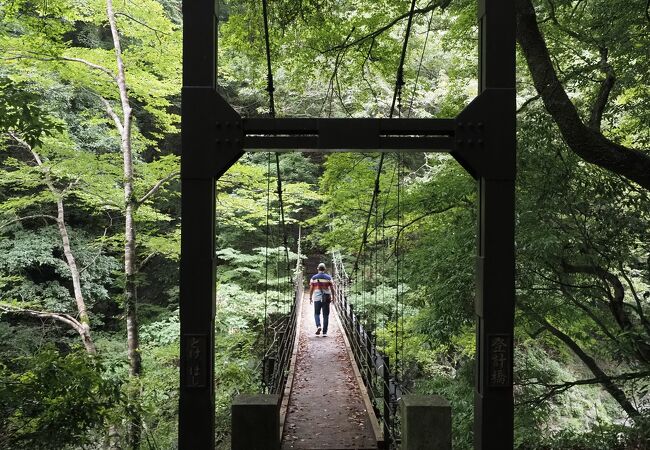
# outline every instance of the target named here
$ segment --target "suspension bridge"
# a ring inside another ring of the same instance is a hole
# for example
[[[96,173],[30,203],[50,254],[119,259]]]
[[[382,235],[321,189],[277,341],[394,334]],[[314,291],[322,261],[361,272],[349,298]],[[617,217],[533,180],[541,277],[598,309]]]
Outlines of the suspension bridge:
[[[365,325],[350,300],[351,284],[340,253],[334,252],[328,259],[332,261],[335,289],[328,336],[315,332],[313,309],[304,290],[305,278],[298,244],[297,264],[294,271],[293,283],[295,296],[281,326],[273,326],[277,332],[266,352],[263,367],[264,395],[241,395],[233,401],[233,449],[263,449],[270,448],[314,450],[321,449],[383,449],[398,448],[403,433],[400,428],[400,401],[404,390],[399,381],[397,371],[398,361],[394,361],[393,372],[388,357],[379,350],[375,337],[377,329]],[[450,440],[450,418],[448,405],[439,410],[448,418],[437,426],[436,440]],[[397,343],[399,326],[396,321],[394,329]],[[312,258],[306,265],[315,267],[317,263]],[[251,427],[255,427],[259,432],[250,434]]]
[[[416,1],[412,0],[405,16],[407,23],[390,111],[387,118],[276,118],[267,1],[262,0],[269,100],[269,117],[242,118],[219,93],[216,87],[218,3],[211,0],[183,1],[184,35],[182,113],[183,152],[181,161],[182,217],[180,297],[181,351],[179,423],[179,448],[184,449],[214,449],[214,318],[216,274],[215,245],[215,181],[247,151],[275,151],[275,166],[279,168],[279,151],[379,151],[381,155],[366,222],[352,272],[356,272],[369,238],[370,221],[379,204],[379,185],[386,152],[414,152],[447,152],[478,182],[478,212],[476,270],[476,364],[474,410],[474,446],[478,449],[504,449],[513,447],[513,408],[512,369],[514,300],[515,67],[514,0],[478,0],[478,96],[455,118],[412,119],[402,106],[403,68]],[[281,330],[264,362],[265,393],[233,403],[233,448],[245,450],[286,448],[309,449],[383,448],[387,449],[446,448],[431,440],[421,446],[410,446],[411,429],[427,437],[431,421],[417,422],[418,415],[408,416],[409,405],[401,385],[399,321],[394,327],[395,360],[391,362],[378,348],[375,331],[357,311],[358,304],[351,300],[341,255],[332,255],[339,287],[332,336],[315,338],[309,331],[310,314],[305,307],[302,272],[297,269],[295,297]],[[347,387],[334,385],[326,397],[342,394],[344,411],[323,407],[339,402],[316,400],[319,373],[310,362],[317,351],[332,352],[330,358],[341,365],[328,367],[331,378],[351,380]],[[253,445],[246,441],[237,441],[237,437],[265,436],[262,443]],[[277,192],[283,220],[281,180],[278,176]],[[397,318],[400,306],[399,288],[395,300]],[[325,425],[341,426],[339,434]],[[285,253],[288,249],[286,231],[283,235]],[[399,285],[399,257],[395,266]],[[420,408],[436,404],[424,404],[411,404]]]
[[[372,404],[365,385],[361,384],[360,372],[352,353],[345,321],[339,319],[338,308],[332,309],[328,336],[315,335],[313,310],[307,302],[306,296],[301,299],[300,314],[297,318],[299,334],[295,351],[297,358],[293,368],[289,370],[291,389],[287,391],[289,398],[285,403],[287,410],[281,409],[282,449],[345,449],[349,448],[376,449],[383,441],[377,420],[371,408]],[[342,291],[334,304],[339,306],[345,297]]]

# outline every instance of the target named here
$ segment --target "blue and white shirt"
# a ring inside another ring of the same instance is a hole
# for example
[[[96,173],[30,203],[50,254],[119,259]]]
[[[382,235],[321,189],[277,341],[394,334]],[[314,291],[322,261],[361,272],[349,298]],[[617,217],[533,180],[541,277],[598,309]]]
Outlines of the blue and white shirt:
[[[312,276],[310,280],[310,286],[314,286],[313,297],[313,301],[322,301],[322,294],[326,293],[331,295],[331,286],[333,285],[333,281],[331,276],[323,272],[319,272]]]

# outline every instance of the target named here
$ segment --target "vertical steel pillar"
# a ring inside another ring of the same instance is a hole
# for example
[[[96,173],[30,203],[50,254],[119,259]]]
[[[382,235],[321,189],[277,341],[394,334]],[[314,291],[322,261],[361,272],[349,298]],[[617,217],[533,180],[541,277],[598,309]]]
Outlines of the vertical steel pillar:
[[[476,449],[505,449],[513,447],[513,395],[512,390],[513,334],[515,298],[514,285],[514,229],[516,145],[515,100],[515,24],[513,0],[479,0],[478,14],[479,26],[479,94],[489,90],[499,100],[490,106],[489,114],[498,118],[496,125],[486,128],[487,160],[478,178],[479,194],[477,285],[476,311],[477,317],[477,352],[474,431],[474,445]]]
[[[216,52],[215,27],[215,5],[213,0],[184,0],[183,5],[183,68],[182,113],[181,199],[182,215],[180,276],[180,321],[181,325],[179,427],[179,449],[214,450],[214,419],[215,415],[214,366],[215,263],[215,176],[214,170],[215,138],[215,56]]]

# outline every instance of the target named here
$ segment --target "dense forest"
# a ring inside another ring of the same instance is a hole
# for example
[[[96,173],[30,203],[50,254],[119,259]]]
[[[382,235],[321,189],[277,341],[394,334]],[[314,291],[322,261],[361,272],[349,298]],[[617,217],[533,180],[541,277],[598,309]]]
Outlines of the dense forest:
[[[180,244],[180,115],[182,19],[181,0],[1,0],[0,17],[0,449],[177,449],[179,354],[178,271]],[[519,449],[650,449],[650,8],[646,0],[516,0],[518,159],[516,230],[515,441]],[[216,446],[229,449],[230,403],[235,394],[261,391],[266,317],[286,313],[292,298],[289,266],[296,266],[298,242],[309,261],[340,252],[349,272],[359,273],[351,300],[376,331],[382,351],[391,356],[400,350],[400,376],[412,392],[441,394],[452,404],[454,449],[472,449],[473,387],[475,346],[474,281],[477,194],[474,180],[449,156],[431,153],[387,154],[380,165],[379,153],[297,153],[275,155],[248,153],[217,181]],[[269,21],[278,117],[389,117],[410,3],[405,0],[269,0]],[[476,4],[475,0],[421,0],[416,5],[396,113],[401,117],[454,117],[477,95]],[[219,90],[244,117],[268,116],[267,72],[261,1],[219,1]],[[282,181],[283,210],[289,245],[285,249],[277,191],[278,176]],[[370,210],[375,179],[379,179],[379,197]]]

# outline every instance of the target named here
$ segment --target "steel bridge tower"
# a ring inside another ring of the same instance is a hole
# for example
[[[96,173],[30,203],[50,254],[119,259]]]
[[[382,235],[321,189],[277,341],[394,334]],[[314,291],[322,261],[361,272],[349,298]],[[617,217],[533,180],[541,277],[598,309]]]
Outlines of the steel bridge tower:
[[[478,239],[475,274],[476,284],[475,310],[477,339],[474,414],[474,444],[476,449],[504,449],[513,447],[513,395],[512,386],[514,310],[515,306],[514,225],[516,145],[515,74],[515,29],[514,0],[478,0],[479,53],[479,95],[454,119],[248,119],[240,117],[216,91],[216,63],[217,45],[215,0],[184,0],[183,6],[182,156],[181,161],[182,219],[180,285],[181,356],[179,422],[179,448],[186,450],[214,449],[215,413],[214,370],[214,328],[216,275],[215,252],[215,181],[246,151],[288,151],[296,149],[326,152],[341,151],[448,151],[476,179],[479,195]]]

